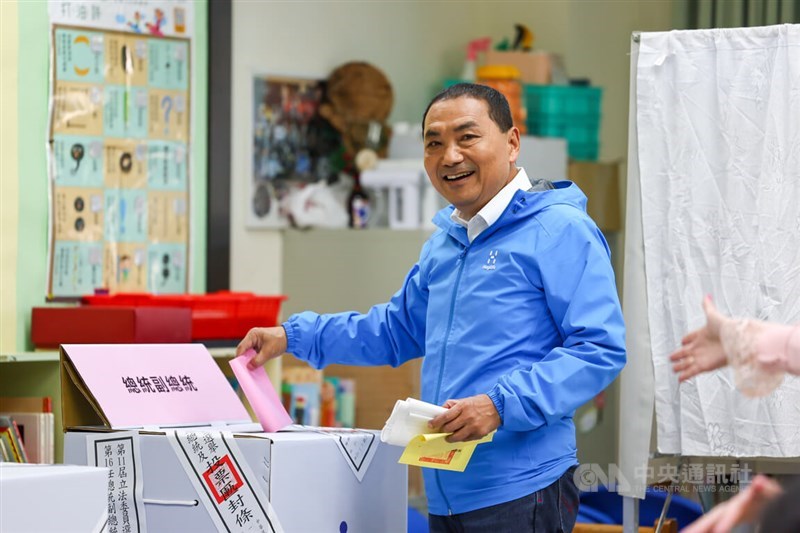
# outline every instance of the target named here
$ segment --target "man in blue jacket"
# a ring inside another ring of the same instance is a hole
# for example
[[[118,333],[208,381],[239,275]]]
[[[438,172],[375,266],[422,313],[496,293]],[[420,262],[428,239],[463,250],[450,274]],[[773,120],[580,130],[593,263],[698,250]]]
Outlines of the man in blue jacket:
[[[422,400],[450,408],[430,423],[457,441],[477,439],[497,429],[492,443],[478,446],[464,473],[423,469],[432,531],[571,531],[577,514],[578,491],[572,478],[577,464],[573,412],[609,385],[625,364],[624,327],[606,241],[585,211],[586,197],[572,182],[531,182],[524,169],[515,167],[521,141],[505,98],[491,87],[460,83],[443,91],[432,100],[423,117],[424,163],[431,183],[451,204],[433,218],[439,229],[425,242],[418,261],[390,302],[373,306],[365,315],[353,312],[323,315],[307,312],[294,315],[279,328],[253,328],[241,342],[236,353],[255,348],[254,366],[288,351],[318,368],[334,363],[364,365],[397,365],[422,356]]]

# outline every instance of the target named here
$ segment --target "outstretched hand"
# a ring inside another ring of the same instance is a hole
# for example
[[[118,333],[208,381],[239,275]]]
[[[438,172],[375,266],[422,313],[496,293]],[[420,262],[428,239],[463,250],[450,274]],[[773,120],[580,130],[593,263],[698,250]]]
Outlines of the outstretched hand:
[[[268,361],[285,353],[287,346],[286,332],[282,326],[277,327],[257,328],[250,329],[244,338],[237,347],[236,352],[236,357],[251,349],[255,350],[256,354],[248,363],[249,368],[256,368],[261,366]]]
[[[679,374],[679,381],[683,382],[699,374],[725,366],[728,361],[721,342],[720,331],[723,323],[730,319],[721,314],[716,308],[711,300],[710,296],[706,296],[703,302],[703,306],[707,321],[705,326],[689,333],[682,340],[682,346],[670,355],[673,371]]]
[[[480,439],[498,428],[502,421],[492,400],[485,394],[455,400],[448,400],[443,406],[449,410],[429,421],[428,426],[444,433],[453,433],[445,439],[449,442],[460,442]]]

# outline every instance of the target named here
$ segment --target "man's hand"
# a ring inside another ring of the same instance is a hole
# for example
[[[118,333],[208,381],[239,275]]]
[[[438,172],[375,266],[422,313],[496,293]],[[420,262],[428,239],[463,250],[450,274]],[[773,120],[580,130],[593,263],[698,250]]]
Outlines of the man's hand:
[[[256,368],[261,366],[268,361],[285,353],[287,346],[286,332],[282,326],[277,327],[259,328],[252,328],[238,345],[236,351],[236,357],[250,349],[256,350],[256,355],[248,364],[249,369]]]
[[[455,400],[447,400],[444,406],[448,411],[436,417],[428,423],[429,427],[436,428],[443,433],[452,433],[446,440],[450,442],[460,442],[480,439],[499,427],[501,423],[500,417],[491,399],[485,394]]]

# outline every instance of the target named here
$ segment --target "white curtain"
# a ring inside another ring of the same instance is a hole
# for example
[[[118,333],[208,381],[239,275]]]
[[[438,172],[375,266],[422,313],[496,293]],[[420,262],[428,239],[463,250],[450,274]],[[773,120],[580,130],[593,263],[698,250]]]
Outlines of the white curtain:
[[[635,290],[645,305],[654,380],[658,451],[686,455],[752,457],[800,457],[800,378],[788,377],[777,391],[762,399],[747,399],[735,390],[730,368],[703,375],[679,386],[667,359],[685,333],[704,324],[701,306],[702,295],[710,293],[720,310],[733,315],[788,323],[800,321],[800,24],[768,27],[641,33],[636,74],[636,126],[641,219],[627,221],[628,227],[640,225],[644,250],[644,276],[625,271],[625,293]]]

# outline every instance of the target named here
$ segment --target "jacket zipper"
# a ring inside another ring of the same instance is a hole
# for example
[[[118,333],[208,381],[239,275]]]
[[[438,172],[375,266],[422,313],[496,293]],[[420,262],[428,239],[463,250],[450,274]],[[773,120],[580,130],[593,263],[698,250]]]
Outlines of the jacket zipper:
[[[469,249],[468,245],[460,254],[458,258],[459,262],[459,268],[451,300],[450,311],[444,344],[442,350],[442,356],[435,397],[437,405],[442,404],[439,397],[441,390],[441,386],[446,356],[447,344],[451,330],[454,317],[454,312],[455,302],[460,282],[460,279],[466,262],[464,259]],[[437,486],[447,506],[449,515],[453,514],[449,501],[442,487],[440,473],[437,469],[434,473],[436,480]]]

